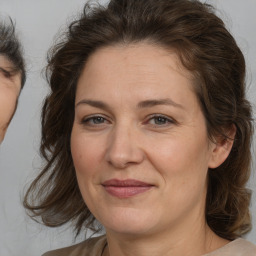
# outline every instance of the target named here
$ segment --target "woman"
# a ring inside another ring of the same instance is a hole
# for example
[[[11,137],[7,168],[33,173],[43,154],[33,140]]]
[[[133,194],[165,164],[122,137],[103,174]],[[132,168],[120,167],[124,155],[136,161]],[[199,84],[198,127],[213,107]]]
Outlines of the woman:
[[[91,239],[74,246],[50,252],[44,255],[101,255],[105,256],[126,255],[247,255],[256,255],[256,247],[239,237],[250,229],[251,224],[249,211],[250,193],[245,187],[250,173],[250,148],[252,133],[251,107],[245,96],[245,64],[243,55],[221,20],[214,14],[211,6],[190,0],[112,0],[107,7],[91,7],[86,5],[82,17],[71,24],[65,38],[52,49],[47,70],[51,91],[44,104],[42,115],[42,133],[41,152],[46,161],[45,167],[27,191],[24,204],[33,217],[40,217],[46,226],[57,226],[72,221],[78,234],[86,227],[98,232],[101,224],[106,229],[106,235]]]
[[[25,66],[22,54],[22,50],[19,42],[15,34],[15,28],[11,19],[9,23],[0,22],[0,145],[3,140],[9,124],[15,112],[17,105],[17,103],[20,92],[24,85],[26,76],[25,73]]]

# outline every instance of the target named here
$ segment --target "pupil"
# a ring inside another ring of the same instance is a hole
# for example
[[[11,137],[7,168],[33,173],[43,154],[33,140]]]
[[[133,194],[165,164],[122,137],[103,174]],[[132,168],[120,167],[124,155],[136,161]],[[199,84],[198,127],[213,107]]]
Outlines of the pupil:
[[[103,119],[102,117],[96,117],[94,120],[95,123],[102,123]]]
[[[159,124],[164,124],[166,120],[164,119],[166,118],[161,117],[157,117],[156,119],[156,123]]]

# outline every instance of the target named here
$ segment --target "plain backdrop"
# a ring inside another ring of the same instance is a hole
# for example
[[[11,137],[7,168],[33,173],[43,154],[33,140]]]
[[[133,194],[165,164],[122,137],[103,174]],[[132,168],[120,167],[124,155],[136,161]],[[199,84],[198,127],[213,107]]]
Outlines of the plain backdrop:
[[[72,230],[68,226],[57,229],[46,228],[30,220],[26,215],[21,203],[24,188],[36,175],[40,169],[42,163],[38,152],[40,137],[40,111],[43,99],[47,92],[47,85],[42,75],[42,71],[46,63],[46,55],[47,51],[54,41],[54,37],[60,28],[64,28],[82,9],[86,0],[0,0],[0,15],[9,15],[15,20],[18,33],[24,47],[28,73],[27,81],[21,95],[17,112],[10,126],[4,142],[0,149],[0,208],[0,256],[37,256],[48,250],[73,244]],[[247,94],[254,107],[254,116],[255,118],[256,88],[256,0],[213,0],[208,2],[219,8],[218,15],[224,19],[227,26],[235,37],[246,58],[248,68],[247,77],[248,89]],[[253,155],[254,161],[252,177],[248,186],[254,190],[251,209],[253,217],[254,229],[245,237],[252,242],[256,243],[256,195],[255,168],[256,164],[255,153],[255,139],[254,142]],[[79,236],[77,242],[85,237]]]

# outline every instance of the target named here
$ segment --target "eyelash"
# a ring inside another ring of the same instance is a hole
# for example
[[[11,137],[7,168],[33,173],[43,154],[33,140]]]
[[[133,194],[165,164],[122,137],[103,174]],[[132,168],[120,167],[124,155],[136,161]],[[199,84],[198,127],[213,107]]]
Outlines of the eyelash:
[[[81,124],[91,126],[98,126],[104,123],[105,120],[106,121],[108,120],[104,117],[100,115],[93,115],[95,116],[91,116],[84,118],[81,122]],[[100,119],[104,121],[102,123],[89,123],[91,120],[92,122],[97,120],[97,118],[99,122],[99,118]]]
[[[150,115],[148,119],[147,117],[146,123],[149,123],[150,119],[151,120],[157,121],[156,120],[161,122],[162,121],[166,122],[163,124],[150,124],[154,127],[165,127],[172,124],[174,124],[177,122],[172,118],[168,117],[164,115],[158,114],[152,114],[154,115]]]
[[[148,116],[145,122],[143,122],[143,125],[149,124],[151,126],[155,128],[162,128],[176,123],[176,121],[172,118],[168,117],[164,115],[158,114],[153,114],[149,116]],[[85,117],[87,118],[82,119],[81,124],[86,126],[95,127],[99,127],[106,123],[110,123],[110,121],[108,121],[108,119],[103,116],[99,115],[92,115],[94,116]],[[150,124],[150,121],[153,120],[156,122],[154,124]],[[158,121],[163,122],[165,122],[161,124],[157,124]],[[92,122],[94,123],[91,123]]]
[[[9,72],[4,69],[0,67],[0,71],[6,78],[10,78],[11,76],[11,72]]]

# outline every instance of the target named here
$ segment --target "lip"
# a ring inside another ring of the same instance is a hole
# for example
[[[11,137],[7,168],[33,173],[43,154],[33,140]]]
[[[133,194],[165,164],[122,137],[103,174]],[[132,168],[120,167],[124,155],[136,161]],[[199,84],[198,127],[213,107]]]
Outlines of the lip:
[[[106,192],[115,197],[122,198],[129,198],[145,192],[151,189],[154,185],[137,180],[132,179],[120,180],[116,179],[112,179],[106,181],[102,183],[102,185],[106,191]]]

